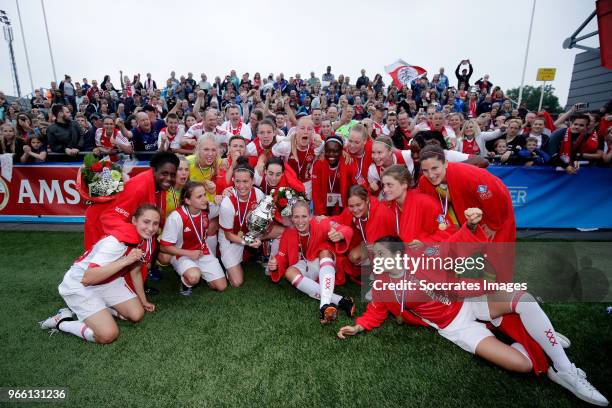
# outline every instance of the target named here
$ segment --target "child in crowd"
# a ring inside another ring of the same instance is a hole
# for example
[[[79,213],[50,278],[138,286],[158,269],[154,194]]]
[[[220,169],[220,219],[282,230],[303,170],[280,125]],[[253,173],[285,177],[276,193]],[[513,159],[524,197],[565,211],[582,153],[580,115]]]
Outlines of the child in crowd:
[[[38,134],[34,134],[28,138],[26,147],[24,145],[24,153],[27,154],[27,163],[36,163],[45,162],[47,155],[47,151],[46,147],[43,142],[42,137]]]
[[[542,150],[537,148],[538,140],[534,137],[528,137],[526,143],[525,149],[518,150],[518,157],[525,161],[525,166],[540,165],[545,165],[549,161],[550,157],[547,153]]]

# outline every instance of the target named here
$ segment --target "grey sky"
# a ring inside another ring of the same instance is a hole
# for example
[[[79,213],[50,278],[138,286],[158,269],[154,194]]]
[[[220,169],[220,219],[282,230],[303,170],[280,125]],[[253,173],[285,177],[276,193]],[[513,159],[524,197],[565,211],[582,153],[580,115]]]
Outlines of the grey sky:
[[[505,90],[519,85],[527,37],[532,0],[488,1],[408,1],[404,0],[360,1],[310,0],[306,2],[237,0],[220,2],[189,0],[174,1],[94,0],[46,0],[45,4],[58,78],[69,73],[76,82],[84,77],[101,80],[105,74],[110,74],[115,87],[119,87],[119,69],[128,75],[151,72],[160,87],[173,69],[179,75],[192,71],[197,80],[202,71],[211,79],[235,69],[238,73],[263,74],[283,72],[287,78],[298,72],[307,77],[312,69],[319,77],[329,63],[336,75],[340,73],[350,76],[353,84],[363,67],[371,78],[379,71],[388,85],[391,79],[384,72],[384,66],[399,58],[424,68],[433,74],[443,65],[455,85],[454,70],[460,59],[470,58],[475,69],[472,82],[489,72],[492,82]],[[593,0],[538,0],[525,83],[534,85],[537,67],[557,67],[557,75],[553,85],[562,105],[566,101],[574,56],[579,50],[563,50],[561,44],[595,8]],[[35,87],[47,87],[53,78],[39,0],[19,0]],[[14,25],[16,55],[22,94],[31,92],[14,0],[0,0],[0,8],[7,12]],[[0,90],[13,94],[7,42],[3,41],[0,47]],[[596,23],[592,22],[583,33],[596,30]],[[599,40],[595,39],[587,44],[597,45]]]

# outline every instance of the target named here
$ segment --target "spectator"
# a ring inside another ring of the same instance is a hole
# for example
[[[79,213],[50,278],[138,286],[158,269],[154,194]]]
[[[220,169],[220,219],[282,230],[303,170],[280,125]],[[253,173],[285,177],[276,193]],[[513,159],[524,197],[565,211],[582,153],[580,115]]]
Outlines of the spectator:
[[[489,153],[489,159],[493,164],[504,165],[509,165],[509,160],[513,160],[514,158],[510,156],[506,156],[508,149],[507,143],[505,139],[498,139],[493,142],[494,147],[494,151],[491,153]],[[508,157],[502,162],[501,157]]]
[[[201,73],[201,79],[199,83],[198,83],[200,90],[202,90],[206,92],[207,93],[209,92],[212,86],[211,85],[207,80],[207,76],[205,73]]]
[[[366,73],[365,69],[362,69],[361,72],[361,76],[357,79],[356,83],[356,87],[358,90],[362,88],[363,85],[364,87],[365,85],[366,89],[370,82],[369,78],[365,75]]]
[[[59,88],[64,98],[64,103],[69,104],[73,106],[74,110],[76,110],[76,91],[74,86],[69,75],[65,75],[65,79],[60,82]]]
[[[102,128],[102,121],[100,117],[97,113],[93,114],[90,118],[91,122],[91,127],[84,115],[79,113],[75,116],[75,120],[79,126],[81,133],[81,137],[80,150],[89,152],[94,151],[96,144],[96,130]]]
[[[442,66],[439,70],[439,81],[440,87],[444,90],[448,88],[449,86],[449,80],[447,76],[444,74],[445,70]]]
[[[95,139],[97,152],[101,155],[109,155],[112,161],[117,161],[118,157],[116,155],[119,151],[128,154],[133,154],[133,147],[127,138],[121,134],[121,132],[116,128],[114,119],[110,116],[105,116],[102,121],[102,128],[96,129]],[[121,121],[119,118],[117,121]]]
[[[22,139],[18,138],[14,127],[10,123],[5,123],[0,126],[0,154],[13,154],[13,163],[26,162],[28,155],[24,151],[24,147],[25,143]]]
[[[175,71],[171,71],[170,76],[170,78],[168,78],[167,83],[173,90],[175,92],[180,84],[180,81],[176,78],[176,74]]]
[[[34,92],[34,95],[31,100],[31,108],[35,108],[44,109],[45,107],[45,99],[40,90],[36,89]]]
[[[25,142],[27,142],[28,137],[35,136],[41,136],[39,129],[33,127],[32,121],[29,115],[25,113],[18,113],[17,118],[16,126],[17,136]]]
[[[91,88],[91,86],[88,82],[87,78],[83,78],[83,82],[81,86],[82,91],[85,93]]]
[[[319,78],[316,77],[314,71],[312,71],[311,70],[309,79],[307,81],[308,87],[313,88],[320,82]]]
[[[147,91],[153,91],[157,89],[157,86],[156,81],[153,80],[151,76],[151,73],[147,73],[147,78],[144,83],[144,89]]]
[[[502,162],[507,162],[511,157],[515,157],[518,151],[525,147],[525,136],[521,134],[521,130],[522,122],[520,119],[512,119],[506,122],[506,129],[505,133],[501,137],[506,140],[507,148],[508,149],[501,159]],[[493,142],[489,142],[485,145],[488,147],[495,144]]]
[[[492,108],[492,97],[489,93],[482,98],[478,104],[476,112],[478,116],[479,115],[480,115],[487,112],[491,112]]]
[[[70,114],[69,109],[65,106],[57,104],[52,106],[52,114],[56,122],[47,129],[47,137],[50,150],[55,153],[63,153],[74,158],[79,152],[79,143],[80,131],[78,125],[70,119]]]
[[[526,140],[525,148],[518,151],[518,157],[525,161],[525,166],[540,165],[545,165],[549,161],[550,157],[546,152],[538,147],[538,139],[534,137],[528,137]]]
[[[603,160],[604,165],[609,166],[612,162],[612,127],[608,127],[606,132],[604,136],[605,136],[605,152],[602,157],[602,162]]]
[[[384,91],[383,90],[385,85],[380,74],[376,74],[372,83],[372,87],[373,89],[376,93]]]
[[[545,122],[544,118],[536,117],[538,118],[533,119],[529,132],[526,136],[533,138],[537,141],[537,149],[547,149],[548,144],[549,140],[549,136],[545,133],[551,133],[545,127]]]
[[[328,84],[334,81],[335,77],[333,73],[331,73],[331,66],[327,66],[326,71],[322,76],[322,80],[323,82],[327,82]]]
[[[32,135],[28,137],[27,144],[23,148],[26,159],[26,163],[40,163],[46,161],[47,153],[47,148],[44,143],[42,136]]]
[[[457,139],[456,146],[456,150],[471,155],[478,155],[486,157],[487,153],[486,144],[487,141],[496,139],[502,136],[501,130],[497,130],[489,132],[482,132],[478,123],[475,119],[471,119],[464,122],[461,133]]]
[[[578,113],[572,116],[570,120],[570,127],[559,129],[552,133],[549,140],[547,152],[551,157],[552,164],[560,166],[566,169],[567,173],[572,174],[577,172],[581,164],[595,163],[603,157],[604,141],[595,132],[588,134],[587,129],[591,120],[588,115]]]
[[[494,85],[489,81],[489,75],[485,74],[483,78],[481,78],[475,82],[475,85],[479,88],[481,92],[485,92],[488,95]]]
[[[140,152],[154,152],[158,150],[158,145],[157,145],[160,128],[157,119],[153,125],[149,115],[147,112],[140,112],[136,114],[137,127],[130,131],[126,128],[124,123],[120,120],[117,121],[117,125],[123,136],[130,140],[133,142],[135,151]]]
[[[457,78],[458,82],[457,88],[461,90],[462,83],[466,91],[470,86],[469,81],[471,76],[473,72],[473,68],[469,59],[466,60],[462,60],[458,65],[455,71],[455,74]],[[468,65],[469,69],[462,68],[461,73],[459,71],[462,65]]]

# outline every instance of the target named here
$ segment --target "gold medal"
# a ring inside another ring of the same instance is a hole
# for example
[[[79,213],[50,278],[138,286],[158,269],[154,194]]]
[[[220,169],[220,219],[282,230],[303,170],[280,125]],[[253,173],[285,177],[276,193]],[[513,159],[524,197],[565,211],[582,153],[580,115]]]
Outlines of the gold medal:
[[[402,325],[403,323],[403,319],[401,315],[401,314],[397,316],[396,315],[396,320],[397,324]]]
[[[237,235],[242,239],[244,235],[243,231],[239,231]]]
[[[440,223],[439,224],[439,230],[443,231],[447,229],[447,224],[446,222],[442,222]]]

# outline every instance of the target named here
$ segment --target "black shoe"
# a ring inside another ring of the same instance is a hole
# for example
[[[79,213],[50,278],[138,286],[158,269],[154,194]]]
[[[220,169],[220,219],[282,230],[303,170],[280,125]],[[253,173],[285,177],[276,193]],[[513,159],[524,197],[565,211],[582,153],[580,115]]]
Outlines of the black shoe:
[[[337,316],[337,309],[334,305],[326,304],[327,305],[323,305],[320,309],[320,323],[323,324],[327,324],[332,322],[336,320]]]
[[[192,294],[192,288],[190,287],[188,287],[181,282],[181,289],[179,290],[179,294],[183,296],[191,296]]]
[[[149,295],[154,296],[158,294],[159,294],[160,291],[158,289],[151,286],[145,285],[144,290],[146,295]]]
[[[355,304],[354,300],[350,297],[344,297],[339,301],[338,305],[338,308],[344,311],[348,317],[354,317],[355,313]]]
[[[161,270],[159,269],[157,265],[153,265],[149,271],[147,275],[147,280],[154,281],[160,281],[162,278]]]

